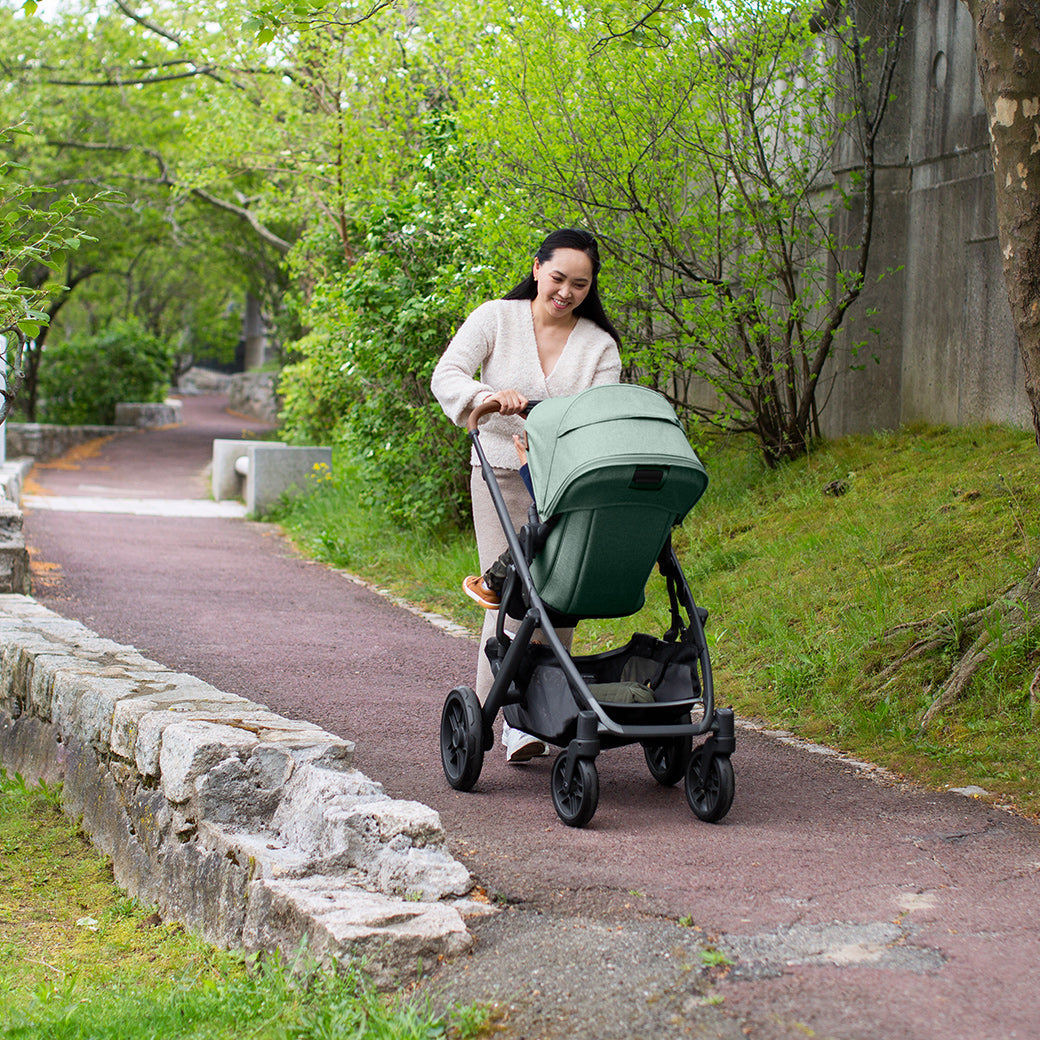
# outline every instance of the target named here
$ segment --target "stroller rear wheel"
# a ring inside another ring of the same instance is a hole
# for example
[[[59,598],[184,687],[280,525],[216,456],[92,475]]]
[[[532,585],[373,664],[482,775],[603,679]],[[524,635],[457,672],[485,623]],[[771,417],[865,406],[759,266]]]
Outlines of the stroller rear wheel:
[[[583,827],[592,819],[598,805],[599,789],[598,773],[592,760],[584,758],[576,759],[573,779],[567,785],[567,752],[563,750],[554,762],[551,778],[551,791],[553,804],[560,819],[570,827]]]
[[[729,757],[724,755],[714,755],[711,759],[706,776],[702,781],[701,772],[704,749],[699,747],[692,754],[686,771],[685,790],[688,804],[696,816],[706,822],[718,822],[727,814],[732,804],[735,788],[734,772]]]
[[[452,690],[446,699],[442,712],[440,735],[441,759],[444,772],[450,786],[456,790],[470,791],[478,779],[482,768],[484,753],[484,744],[481,705],[474,691],[470,687],[461,686]]]
[[[645,742],[643,746],[645,760],[652,777],[662,786],[672,787],[682,779],[686,772],[692,749],[692,737],[687,735],[654,742]],[[689,715],[682,720],[689,722]]]

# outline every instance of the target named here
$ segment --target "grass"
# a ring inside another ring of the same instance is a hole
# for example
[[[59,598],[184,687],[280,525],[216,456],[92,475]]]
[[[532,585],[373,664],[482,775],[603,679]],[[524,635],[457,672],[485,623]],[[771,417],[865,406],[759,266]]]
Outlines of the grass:
[[[487,1014],[478,1007],[458,1008],[445,1018],[406,994],[386,997],[368,986],[357,964],[340,971],[292,970],[276,959],[259,960],[208,946],[176,925],[163,925],[155,914],[126,896],[115,884],[110,869],[60,810],[58,789],[29,785],[0,771],[0,1036],[12,1040],[224,1040],[247,1037],[259,1040],[323,1040],[345,1036],[375,1040],[421,1040],[474,1037],[487,1025]]]
[[[1027,815],[1040,816],[1040,740],[1028,689],[1040,663],[1037,629],[1016,640],[997,638],[992,660],[976,677],[967,695],[925,731],[920,721],[961,649],[956,622],[1024,576],[1040,555],[1040,457],[1030,434],[998,427],[956,429],[923,428],[854,437],[816,447],[808,457],[770,471],[747,442],[715,442],[701,451],[711,482],[674,542],[697,601],[712,612],[708,628],[718,696],[742,717],[821,741],[935,787],[976,785]],[[457,591],[461,577],[477,568],[470,534],[398,530],[360,493],[349,468],[337,460],[334,479],[327,473],[311,495],[285,505],[275,516],[305,551],[477,631],[481,613]],[[588,651],[622,643],[634,629],[660,634],[668,627],[663,581],[653,579],[645,609],[634,618],[582,623],[575,650]],[[931,619],[952,621],[948,644],[891,672],[892,667],[919,633],[906,626]]]

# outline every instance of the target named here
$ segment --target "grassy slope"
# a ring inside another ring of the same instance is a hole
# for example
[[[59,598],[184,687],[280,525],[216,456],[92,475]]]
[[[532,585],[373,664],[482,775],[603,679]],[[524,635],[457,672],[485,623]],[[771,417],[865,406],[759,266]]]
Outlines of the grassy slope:
[[[909,623],[961,617],[1023,576],[1040,552],[1040,459],[1030,434],[991,427],[969,429],[922,429],[850,438],[818,447],[808,459],[768,472],[748,446],[716,445],[701,452],[712,482],[675,541],[696,600],[711,611],[709,631],[720,703],[732,703],[738,714],[835,746],[936,786],[980,785],[996,799],[1031,815],[1040,814],[1040,786],[1036,769],[1040,740],[1031,713],[1029,686],[1040,662],[1035,634],[1013,645],[998,640],[994,662],[977,677],[968,697],[923,734],[918,723],[956,654],[956,637],[942,651],[886,673],[916,636]],[[278,517],[306,551],[477,630],[480,612],[457,592],[461,577],[477,566],[470,538],[397,531],[375,510],[360,509],[357,490],[348,475],[322,482],[315,495],[287,507]],[[663,585],[655,578],[643,613],[619,622],[586,622],[578,629],[580,650],[616,645],[635,630],[661,634],[668,625]]]

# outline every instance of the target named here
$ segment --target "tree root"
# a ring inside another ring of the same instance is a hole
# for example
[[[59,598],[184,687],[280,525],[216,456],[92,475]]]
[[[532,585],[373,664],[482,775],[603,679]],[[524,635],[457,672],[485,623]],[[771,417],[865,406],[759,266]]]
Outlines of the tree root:
[[[959,619],[944,615],[897,626],[887,631],[883,639],[904,631],[923,631],[927,634],[918,639],[895,661],[886,666],[880,674],[881,679],[892,677],[905,663],[955,643],[963,651],[919,723],[922,730],[927,729],[938,716],[952,706],[966,691],[977,672],[992,659],[992,645],[1012,642],[1027,635],[1040,617],[1040,565],[1035,565],[1027,576],[984,606]],[[1040,668],[1030,686],[1030,701],[1034,713],[1040,709]]]

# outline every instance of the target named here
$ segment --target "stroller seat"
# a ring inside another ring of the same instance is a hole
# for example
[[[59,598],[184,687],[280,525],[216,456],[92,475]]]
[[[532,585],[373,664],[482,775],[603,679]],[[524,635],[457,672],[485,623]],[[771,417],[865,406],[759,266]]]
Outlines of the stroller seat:
[[[673,410],[659,394],[642,386],[622,385],[597,387],[572,397],[545,400],[532,410],[527,422],[530,473],[541,518],[553,520],[549,535],[530,566],[532,578],[545,604],[563,615],[588,618],[624,617],[638,612],[643,607],[646,583],[674,526],[681,522],[706,489],[707,474],[689,443]]]

